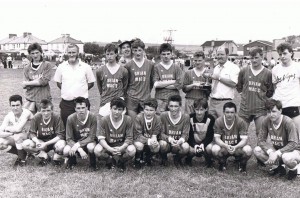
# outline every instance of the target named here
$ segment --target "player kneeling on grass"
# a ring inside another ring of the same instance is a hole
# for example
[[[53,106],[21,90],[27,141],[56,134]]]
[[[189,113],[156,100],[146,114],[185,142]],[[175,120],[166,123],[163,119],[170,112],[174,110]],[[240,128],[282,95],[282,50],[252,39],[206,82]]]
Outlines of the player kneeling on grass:
[[[134,136],[134,146],[136,147],[135,166],[139,168],[143,163],[142,155],[145,151],[145,161],[146,165],[151,165],[151,160],[153,155],[159,152],[160,147],[157,138],[161,131],[161,122],[160,117],[156,115],[156,110],[158,106],[156,99],[152,98],[144,100],[144,111],[137,116],[134,122],[133,132]]]
[[[47,165],[50,159],[47,153],[53,149],[55,153],[53,159],[55,165],[60,165],[61,163],[60,159],[62,159],[63,150],[66,145],[65,138],[65,131],[62,120],[59,115],[53,113],[53,105],[51,101],[47,99],[43,99],[40,103],[40,111],[35,115],[31,121],[30,131],[30,139],[25,140],[22,144],[24,150],[30,153],[38,153],[38,157],[42,160],[38,164],[42,166]]]
[[[96,132],[97,128],[97,117],[92,113],[88,110],[88,101],[82,97],[78,97],[74,100],[75,104],[75,113],[71,114],[67,119],[66,130],[66,138],[67,144],[63,151],[63,156],[67,157],[66,166],[67,169],[72,169],[77,164],[76,157],[76,153],[79,153],[82,159],[87,159],[89,156],[90,166],[92,170],[97,170],[96,163],[96,158],[94,154],[94,149],[96,144],[95,137]]]
[[[214,126],[214,139],[215,143],[212,147],[212,153],[215,158],[219,160],[219,170],[221,171],[226,170],[226,161],[229,156],[234,156],[239,164],[239,171],[246,173],[246,168],[247,162],[250,158],[252,154],[252,149],[247,143],[248,136],[247,133],[247,125],[245,121],[236,114],[236,105],[231,102],[226,102],[223,107],[223,111],[224,115],[216,119]]]
[[[19,95],[12,95],[9,99],[11,110],[5,117],[0,128],[0,150],[9,149],[8,152],[19,155],[13,166],[24,166],[26,163],[26,157],[27,153],[23,150],[22,143],[24,140],[28,138],[28,131],[30,122],[28,121],[32,119],[33,115],[29,110],[22,108],[22,97]]]
[[[193,157],[195,156],[199,157],[204,156],[206,161],[206,165],[209,167],[213,166],[212,165],[212,159],[211,146],[207,146],[213,141],[214,135],[214,131],[213,129],[215,121],[214,117],[212,115],[208,114],[208,103],[206,98],[201,98],[203,99],[199,99],[195,100],[193,106],[192,111],[196,113],[190,113],[190,130],[188,142],[190,146],[190,150],[187,158],[186,159],[186,164],[191,166]]]
[[[271,169],[269,172],[270,175],[274,175],[278,174],[282,176],[286,174],[286,170],[283,166],[283,163],[289,170],[287,178],[290,180],[294,179],[297,175],[297,170],[296,166],[300,161],[299,135],[295,124],[292,119],[282,114],[282,103],[277,100],[271,99],[266,101],[266,106],[269,115],[266,117],[262,123],[262,128],[259,134],[259,139],[258,146],[254,150],[254,154],[259,161],[265,164],[270,165],[280,165],[275,168]],[[267,138],[269,134],[272,144],[267,143]]]
[[[110,115],[105,116],[100,119],[98,123],[97,136],[99,142],[96,146],[94,151],[96,156],[101,160],[106,160],[106,166],[110,169],[114,168],[116,164],[117,164],[121,171],[125,171],[125,163],[134,157],[136,152],[134,145],[132,145],[133,137],[133,125],[132,121],[130,117],[122,114],[126,106],[124,100],[117,97],[112,100],[110,105],[111,109]],[[118,163],[115,162],[118,161]]]
[[[175,166],[182,165],[182,158],[188,154],[189,150],[189,145],[187,142],[189,134],[190,126],[190,121],[189,115],[181,113],[182,99],[180,95],[173,95],[168,98],[168,111],[162,113],[160,116],[162,124],[161,140],[159,142],[160,146],[160,150],[162,158],[162,165],[167,166],[167,153],[171,151],[174,155],[173,159]]]

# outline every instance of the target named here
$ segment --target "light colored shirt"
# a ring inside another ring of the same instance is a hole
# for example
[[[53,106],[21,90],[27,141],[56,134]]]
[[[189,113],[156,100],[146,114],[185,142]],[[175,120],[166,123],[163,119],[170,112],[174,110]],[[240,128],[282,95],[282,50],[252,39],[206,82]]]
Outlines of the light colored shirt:
[[[54,82],[55,81],[62,84],[61,87],[61,98],[65,100],[72,100],[80,96],[86,98],[88,98],[88,83],[92,83],[95,82],[95,78],[91,68],[89,65],[80,61],[77,65],[73,66],[69,65],[68,61],[66,61],[59,65],[59,66],[56,71],[54,78]]]

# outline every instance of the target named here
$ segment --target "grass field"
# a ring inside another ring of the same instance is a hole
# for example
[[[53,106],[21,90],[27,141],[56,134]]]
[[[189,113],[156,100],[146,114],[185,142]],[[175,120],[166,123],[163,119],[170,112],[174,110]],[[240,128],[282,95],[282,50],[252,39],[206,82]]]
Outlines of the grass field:
[[[279,197],[300,197],[299,178],[292,182],[280,177],[269,177],[266,172],[266,169],[257,168],[256,161],[253,156],[249,161],[247,176],[239,173],[233,162],[229,162],[227,171],[222,173],[213,168],[209,169],[205,168],[203,159],[194,159],[194,167],[186,167],[178,169],[171,163],[169,167],[163,167],[156,165],[150,168],[146,167],[140,170],[136,170],[129,166],[125,172],[121,173],[116,170],[111,171],[106,169],[101,163],[97,172],[90,172],[86,170],[87,162],[79,160],[79,164],[75,170],[69,171],[59,168],[55,168],[51,165],[44,167],[40,167],[36,165],[37,161],[32,161],[25,167],[21,167],[15,170],[11,167],[17,157],[0,151],[0,197],[96,197],[154,197],[158,198],[167,197]],[[0,80],[1,94],[0,107],[1,105],[0,118],[1,122],[9,110],[8,97],[13,94],[24,94],[21,87],[22,77],[22,70],[8,70],[0,69]],[[96,85],[90,91],[91,111],[96,113],[98,109],[99,95]],[[60,112],[58,106],[60,99],[60,92],[53,81],[51,83],[51,89],[56,112]],[[256,143],[254,128],[253,124],[249,128],[250,144],[253,148]]]

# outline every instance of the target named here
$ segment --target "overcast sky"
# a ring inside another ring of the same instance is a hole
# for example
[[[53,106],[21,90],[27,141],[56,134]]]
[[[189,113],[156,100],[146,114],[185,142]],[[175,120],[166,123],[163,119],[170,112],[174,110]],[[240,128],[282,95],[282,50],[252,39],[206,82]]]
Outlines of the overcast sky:
[[[0,40],[7,38],[9,33],[13,33],[21,35],[25,32],[30,32],[35,36],[48,42],[53,40],[61,36],[61,34],[68,33],[74,38],[84,42],[95,41],[110,42],[119,40],[126,40],[137,37],[148,43],[163,43],[163,37],[167,35],[167,30],[171,29],[176,30],[173,34],[174,43],[181,44],[201,44],[207,40],[233,40],[237,43],[246,43],[250,40],[256,40],[258,39],[272,41],[273,39],[280,38],[290,35],[300,35],[300,1],[294,0],[0,0]]]

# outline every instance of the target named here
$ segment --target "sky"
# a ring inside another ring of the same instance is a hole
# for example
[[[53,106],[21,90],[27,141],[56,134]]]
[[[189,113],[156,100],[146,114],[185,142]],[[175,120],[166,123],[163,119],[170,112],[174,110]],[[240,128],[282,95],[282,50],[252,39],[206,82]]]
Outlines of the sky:
[[[300,22],[299,17],[300,1],[294,0],[0,0],[0,40],[7,38],[9,33],[14,33],[19,36],[26,32],[30,32],[35,36],[48,42],[60,37],[63,34],[70,34],[72,38],[86,42],[111,42],[121,40],[130,40],[137,37],[148,43],[160,43],[164,42],[163,38],[167,36],[169,32],[166,30],[177,30],[172,32],[172,37],[175,44],[187,44],[200,45],[209,40],[232,40],[237,43],[245,44],[252,40],[265,40],[270,41],[291,35],[300,35]]]

